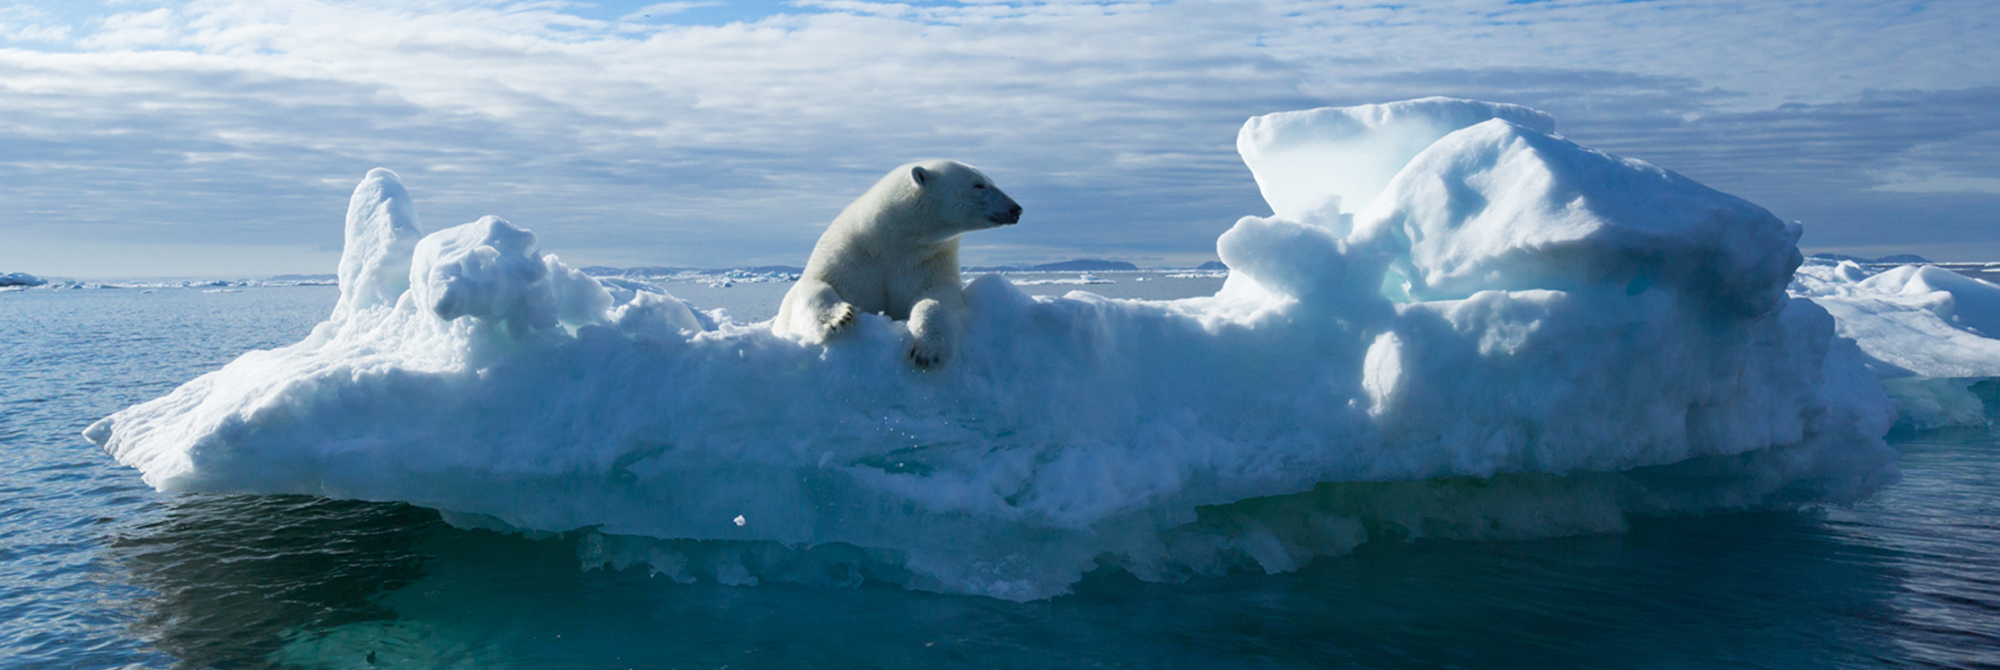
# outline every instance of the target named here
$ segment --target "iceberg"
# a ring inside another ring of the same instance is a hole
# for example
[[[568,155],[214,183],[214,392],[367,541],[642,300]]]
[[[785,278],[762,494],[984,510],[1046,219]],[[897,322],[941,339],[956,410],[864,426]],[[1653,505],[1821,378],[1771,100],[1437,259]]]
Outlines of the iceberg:
[[[1061,595],[1086,572],[1111,566],[1154,581],[1245,570],[1283,571],[1381,537],[1519,538],[1618,530],[1630,514],[1681,514],[1852,501],[1897,479],[1896,454],[1882,440],[1896,414],[1863,348],[1836,333],[1836,313],[1785,291],[1800,263],[1797,225],[1661,168],[1581,147],[1556,135],[1552,117],[1524,107],[1435,98],[1257,117],[1246,123],[1237,143],[1275,215],[1243,217],[1219,237],[1216,251],[1232,271],[1217,295],[1166,301],[1030,297],[999,276],[978,277],[964,289],[972,312],[957,360],[935,372],[904,365],[905,324],[870,314],[827,345],[807,344],[687,303],[644,283],[597,280],[540,251],[535,234],[496,217],[423,234],[409,195],[390,170],[369,171],[350,201],[338,307],[301,343],[244,356],[167,394],[97,421],[84,434],[159,490],[310,495],[425,505],[461,526],[523,532],[584,532],[585,562],[744,585],[768,579],[844,585],[873,578],[920,589],[1025,600]]]
[[[10,273],[0,273],[0,287],[33,287],[48,284],[46,280],[34,275],[22,272],[14,272]]]

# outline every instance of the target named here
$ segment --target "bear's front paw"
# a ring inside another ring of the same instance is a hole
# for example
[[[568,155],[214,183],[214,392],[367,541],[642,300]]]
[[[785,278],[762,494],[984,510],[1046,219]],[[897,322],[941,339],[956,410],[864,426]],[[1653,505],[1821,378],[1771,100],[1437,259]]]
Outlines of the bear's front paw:
[[[920,369],[932,369],[942,366],[950,357],[950,348],[941,342],[919,339],[911,345],[907,352],[907,358]]]
[[[854,322],[858,313],[855,307],[848,303],[842,302],[837,304],[824,315],[822,319],[821,331],[822,337],[829,337],[841,331]]]

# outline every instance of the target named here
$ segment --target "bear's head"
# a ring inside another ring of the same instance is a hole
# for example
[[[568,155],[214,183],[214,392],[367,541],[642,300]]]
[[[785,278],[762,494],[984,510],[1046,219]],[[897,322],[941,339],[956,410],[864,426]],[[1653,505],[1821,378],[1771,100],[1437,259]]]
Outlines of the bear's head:
[[[910,164],[900,168],[916,191],[916,198],[937,228],[929,232],[948,240],[967,232],[1014,224],[1019,221],[1022,208],[993,184],[992,180],[975,168],[957,161],[933,160]]]

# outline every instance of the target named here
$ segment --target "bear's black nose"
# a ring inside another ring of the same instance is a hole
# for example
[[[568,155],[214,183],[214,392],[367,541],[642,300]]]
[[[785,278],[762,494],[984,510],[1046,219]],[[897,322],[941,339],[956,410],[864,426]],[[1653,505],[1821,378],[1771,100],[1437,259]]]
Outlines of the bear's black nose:
[[[1022,209],[1019,205],[1014,205],[1009,208],[1005,214],[998,218],[999,222],[1006,224],[1018,223]]]

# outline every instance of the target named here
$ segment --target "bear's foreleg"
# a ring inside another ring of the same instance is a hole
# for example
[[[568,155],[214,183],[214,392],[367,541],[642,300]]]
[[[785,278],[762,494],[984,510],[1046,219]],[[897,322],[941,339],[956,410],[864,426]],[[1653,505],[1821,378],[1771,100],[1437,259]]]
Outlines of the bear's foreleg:
[[[815,341],[822,342],[852,323],[858,314],[856,308],[842,299],[832,285],[819,279],[802,278],[787,293],[781,304],[774,328],[777,332],[804,336]]]
[[[929,369],[945,364],[955,353],[963,326],[966,307],[962,294],[939,295],[932,294],[920,300],[912,307],[908,324],[913,336],[913,341],[906,355],[919,368]]]

